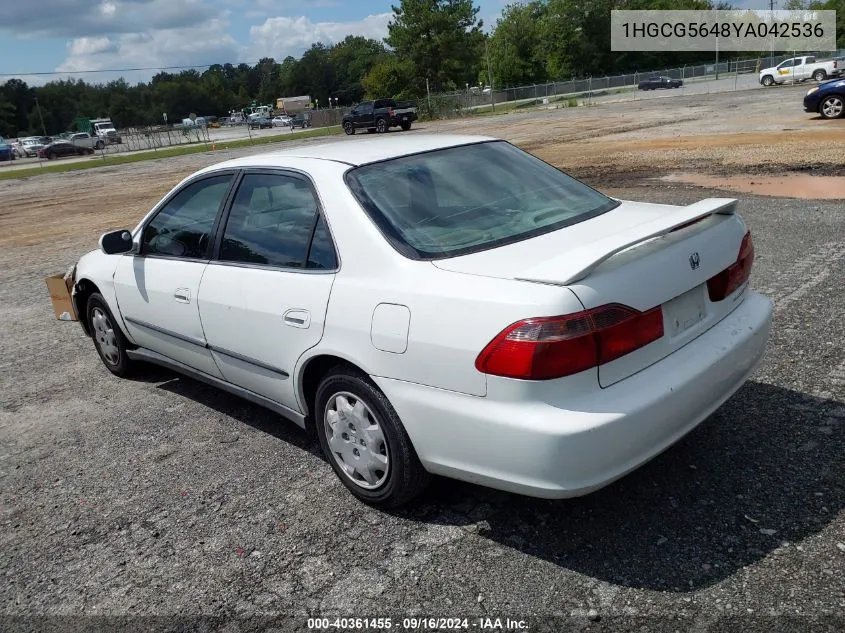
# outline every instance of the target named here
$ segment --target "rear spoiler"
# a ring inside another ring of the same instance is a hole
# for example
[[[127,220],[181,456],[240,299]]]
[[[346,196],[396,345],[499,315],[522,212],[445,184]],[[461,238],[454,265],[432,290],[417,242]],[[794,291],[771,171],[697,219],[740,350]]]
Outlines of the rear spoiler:
[[[519,280],[560,285],[567,285],[587,277],[596,268],[615,255],[636,245],[667,234],[679,228],[711,215],[734,215],[736,208],[737,200],[725,198],[707,198],[639,225],[623,233],[613,234],[589,245],[570,251],[554,263],[554,279],[544,279],[550,269],[549,262],[526,271]]]

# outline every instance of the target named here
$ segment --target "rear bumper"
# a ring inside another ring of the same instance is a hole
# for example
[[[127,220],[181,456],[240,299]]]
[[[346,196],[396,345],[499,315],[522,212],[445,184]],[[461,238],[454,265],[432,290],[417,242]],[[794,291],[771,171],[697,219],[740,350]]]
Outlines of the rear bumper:
[[[374,377],[400,416],[422,462],[430,472],[531,496],[557,498],[583,495],[603,487],[656,456],[692,430],[737,391],[762,358],[771,326],[772,306],[770,299],[748,290],[742,302],[728,317],[677,352],[631,377],[603,390],[597,387],[579,398],[558,402],[525,399],[504,401],[489,397],[475,397],[396,380]]]

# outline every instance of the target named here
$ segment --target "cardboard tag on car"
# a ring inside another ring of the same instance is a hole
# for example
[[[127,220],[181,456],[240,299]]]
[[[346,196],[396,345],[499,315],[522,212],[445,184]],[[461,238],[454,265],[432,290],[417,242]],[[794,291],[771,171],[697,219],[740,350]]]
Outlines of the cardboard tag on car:
[[[45,282],[48,288],[56,318],[63,321],[77,321],[78,319],[73,303],[71,294],[74,282],[72,269],[65,274],[57,274],[46,277]]]

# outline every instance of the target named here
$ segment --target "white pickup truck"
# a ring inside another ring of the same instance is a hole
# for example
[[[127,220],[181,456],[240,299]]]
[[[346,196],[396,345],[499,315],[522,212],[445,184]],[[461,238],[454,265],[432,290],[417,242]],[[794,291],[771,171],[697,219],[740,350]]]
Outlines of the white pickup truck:
[[[84,132],[81,132],[70,135],[68,139],[74,146],[93,149],[101,149],[105,146],[105,142],[103,139]]]
[[[810,79],[820,82],[830,78],[838,77],[842,72],[842,64],[835,60],[821,61],[817,62],[814,56],[801,56],[785,60],[776,66],[760,70],[760,83],[765,86],[776,84],[793,83]]]

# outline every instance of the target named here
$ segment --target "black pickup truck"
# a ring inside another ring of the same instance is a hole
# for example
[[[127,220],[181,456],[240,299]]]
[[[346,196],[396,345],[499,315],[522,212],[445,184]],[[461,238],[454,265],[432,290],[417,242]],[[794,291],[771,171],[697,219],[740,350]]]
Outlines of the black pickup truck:
[[[406,131],[410,129],[413,121],[417,120],[417,110],[415,105],[410,102],[397,103],[394,99],[378,99],[373,101],[359,103],[351,112],[344,115],[342,121],[342,125],[346,134],[351,135],[358,129],[365,129],[371,132],[376,131],[380,133],[388,132],[389,128],[397,126]]]

